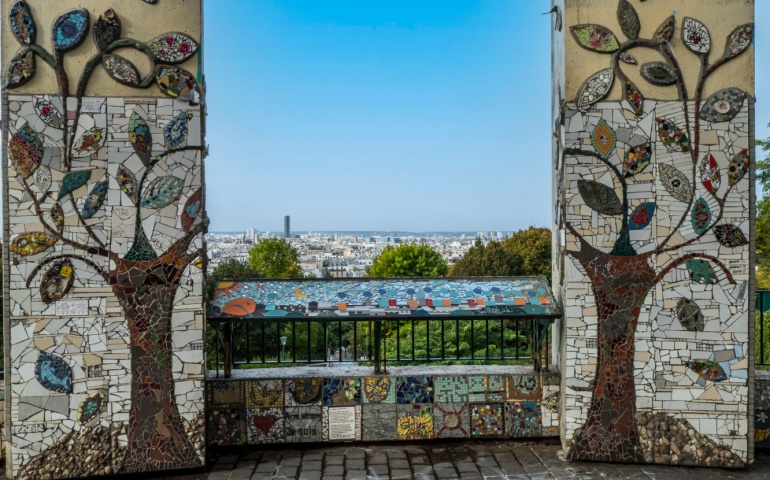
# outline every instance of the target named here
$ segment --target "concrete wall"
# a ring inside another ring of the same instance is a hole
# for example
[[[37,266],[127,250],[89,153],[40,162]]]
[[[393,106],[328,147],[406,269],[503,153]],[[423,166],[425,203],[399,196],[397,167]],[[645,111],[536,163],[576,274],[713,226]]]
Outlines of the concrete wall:
[[[6,401],[5,446],[9,478],[61,478],[188,468],[203,465],[205,457],[203,372],[204,356],[203,272],[205,216],[203,204],[204,108],[200,79],[201,1],[160,0],[156,5],[138,1],[127,4],[95,0],[72,2],[35,1],[2,3],[2,60],[9,84],[3,95],[3,168],[5,382]],[[19,49],[35,58],[35,69],[17,62]],[[116,15],[123,27],[120,33],[114,28]],[[115,11],[100,19],[111,5]],[[30,18],[36,34],[32,39]]]
[[[562,345],[563,443],[570,459],[739,467],[752,460],[752,439],[753,285],[751,246],[753,227],[753,128],[754,116],[753,25],[753,1],[644,2],[609,0],[566,0],[563,9],[565,35],[554,34],[554,54],[564,51],[564,66],[554,65],[554,84],[565,83],[565,103],[554,94],[556,130],[554,203],[557,209],[554,244],[561,246],[553,275],[565,309]]]

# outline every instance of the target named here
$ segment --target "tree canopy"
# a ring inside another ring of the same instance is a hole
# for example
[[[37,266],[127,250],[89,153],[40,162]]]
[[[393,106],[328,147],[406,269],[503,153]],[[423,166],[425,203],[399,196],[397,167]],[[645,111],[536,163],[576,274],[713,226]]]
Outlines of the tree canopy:
[[[551,250],[552,246],[552,233],[550,229],[539,227],[530,227],[527,229],[518,231],[502,242],[503,248],[510,253],[521,257],[523,264],[520,275],[545,276],[550,279],[551,274],[552,260]]]
[[[453,265],[450,275],[459,277],[466,276],[511,276],[520,275],[523,269],[524,261],[521,255],[509,251],[504,248],[502,243],[496,241],[492,241],[485,246],[479,238],[475,243],[464,255],[460,260]]]
[[[300,264],[298,252],[292,245],[281,238],[268,238],[260,241],[249,250],[247,262],[251,269],[262,274],[265,278],[302,278],[303,274]]]
[[[770,289],[770,197],[765,196],[757,201],[757,212],[755,228],[756,233],[757,285],[757,289]],[[762,189],[762,194],[767,195],[770,191],[770,138],[763,140],[757,140],[756,144],[765,154],[765,158],[756,160],[756,178]]]
[[[367,268],[367,274],[372,277],[386,278],[405,277],[436,277],[448,275],[448,264],[440,254],[427,245],[421,245],[410,243],[395,247],[388,245],[379,256],[374,259],[372,265]]]

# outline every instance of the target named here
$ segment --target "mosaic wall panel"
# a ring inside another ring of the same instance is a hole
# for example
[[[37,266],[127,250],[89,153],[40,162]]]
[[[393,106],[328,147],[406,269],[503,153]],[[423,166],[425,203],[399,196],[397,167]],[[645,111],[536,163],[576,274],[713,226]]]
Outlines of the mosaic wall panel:
[[[415,377],[324,378],[251,380],[230,380],[209,378],[206,389],[210,407],[208,440],[211,445],[282,443],[419,440],[447,438],[489,437],[500,438],[522,438],[558,435],[558,397],[559,393],[558,374],[531,375],[476,375],[472,376],[442,375]],[[479,396],[499,399],[493,402],[468,402],[468,390],[475,381],[478,385]],[[378,401],[366,401],[367,384],[383,390],[370,395]],[[407,393],[402,403],[396,403],[396,391]],[[450,395],[450,386],[455,386],[458,396]],[[518,385],[516,394],[507,386]],[[517,397],[527,397],[523,400],[506,400]],[[542,396],[534,399],[531,392]],[[533,386],[529,379],[536,379]],[[461,399],[455,402],[445,399]]]
[[[66,2],[55,2],[61,13],[50,26],[37,23],[43,16],[42,0],[4,2],[2,22],[10,22],[11,34],[3,40],[22,43],[21,55],[3,59],[7,74],[7,110],[3,112],[5,209],[6,306],[5,329],[11,344],[6,379],[11,395],[10,477],[62,476],[52,458],[66,454],[92,460],[76,462],[63,476],[86,476],[189,468],[204,465],[206,421],[212,429],[213,442],[222,444],[246,443],[243,386],[210,392],[213,411],[204,417],[203,286],[202,270],[204,221],[202,159],[204,154],[202,92],[191,73],[167,63],[197,62],[197,42],[184,33],[145,32],[138,27],[139,39],[121,38],[119,12],[66,8]],[[134,92],[132,97],[88,97],[94,83],[105,82]],[[141,69],[114,53],[118,48],[146,54],[148,69]],[[57,78],[58,90],[15,92],[34,77],[33,87]],[[200,7],[188,6],[165,26],[169,30],[186,15],[195,15],[194,22],[200,24]],[[156,6],[136,6],[122,12],[131,17]],[[108,445],[98,457],[86,453],[93,444]],[[67,55],[77,49],[78,57],[92,61],[73,62]]]
[[[704,21],[674,15],[657,28],[635,12],[652,12],[656,6],[621,1],[617,21],[607,25],[565,25],[573,35],[563,39],[586,48],[585,63],[604,69],[584,82],[575,100],[566,102],[558,114],[554,221],[556,253],[554,276],[565,313],[561,364],[563,377],[561,413],[551,388],[544,389],[540,409],[530,408],[524,400],[513,428],[523,437],[536,417],[547,431],[559,412],[565,421],[563,438],[569,459],[740,467],[749,460],[749,319],[752,315],[750,236],[752,232],[753,93],[712,83],[711,73],[721,71],[725,79],[749,74],[731,70],[732,60],[752,48],[753,24],[734,24],[732,34],[712,38]],[[666,61],[635,66],[605,59],[653,51]],[[713,5],[706,18],[733,18],[730,4]],[[686,7],[686,1],[666,4],[666,12]],[[653,99],[664,89],[679,100]],[[608,1],[591,5],[599,11],[619,3]],[[619,84],[622,98],[613,98],[613,81]],[[592,18],[591,11],[580,11],[585,18]],[[698,68],[680,69],[685,63]]]

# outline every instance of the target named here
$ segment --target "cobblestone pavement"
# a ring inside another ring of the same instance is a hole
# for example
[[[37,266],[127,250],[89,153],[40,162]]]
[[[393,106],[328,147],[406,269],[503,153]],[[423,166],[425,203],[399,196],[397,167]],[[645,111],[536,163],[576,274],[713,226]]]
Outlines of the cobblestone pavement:
[[[770,479],[770,453],[758,453],[756,463],[745,470],[733,471],[719,469],[566,462],[559,458],[560,445],[552,442],[466,442],[460,443],[402,444],[313,447],[285,449],[246,450],[238,452],[220,451],[212,470],[208,475],[208,480],[256,480],[279,479],[308,480],[347,480],[410,479],[425,480],[474,479],[480,480],[575,479],[703,480],[710,479]]]

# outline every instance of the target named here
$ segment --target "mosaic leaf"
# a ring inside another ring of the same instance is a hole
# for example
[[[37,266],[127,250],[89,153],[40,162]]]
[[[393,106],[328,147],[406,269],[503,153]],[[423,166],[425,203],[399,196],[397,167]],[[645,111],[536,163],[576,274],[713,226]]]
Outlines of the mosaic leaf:
[[[617,13],[617,17],[623,33],[629,40],[634,40],[638,38],[640,29],[641,28],[639,16],[634,7],[626,0],[620,0],[618,6]]]
[[[710,208],[707,203],[702,197],[696,201],[691,214],[691,220],[694,231],[698,235],[702,235],[708,228],[712,219]]]
[[[640,230],[649,226],[652,221],[656,207],[656,204],[652,202],[647,202],[638,206],[630,216],[629,219],[629,226],[630,230]]]
[[[172,176],[166,176],[157,178],[150,183],[143,195],[141,207],[155,209],[162,208],[178,200],[184,185],[184,181]]]
[[[106,178],[101,182],[96,184],[86,198],[82,211],[82,215],[83,219],[88,219],[94,216],[99,210],[103,204],[109,188],[109,182]]]
[[[713,284],[717,283],[717,279],[716,274],[708,261],[701,259],[691,259],[686,261],[686,268],[690,274],[692,281],[696,283],[705,284]]]
[[[10,24],[12,32],[18,41],[24,45],[30,45],[35,43],[36,31],[36,26],[29,7],[25,1],[19,0],[14,3],[10,11]]]
[[[62,14],[54,21],[53,28],[53,44],[55,49],[61,52],[65,52],[76,48],[84,39],[89,27],[89,12],[84,9],[73,9]]]
[[[117,181],[121,188],[121,190],[132,202],[135,206],[137,203],[137,183],[133,174],[122,166],[120,166],[117,175]]]
[[[712,154],[707,154],[701,163],[700,169],[701,181],[703,185],[710,193],[715,194],[721,185],[721,175],[719,166]]]
[[[9,148],[10,150],[11,163],[18,175],[25,179],[30,177],[37,169],[41,164],[44,152],[42,137],[27,123],[11,137]]]
[[[102,58],[102,65],[109,76],[120,83],[130,86],[137,86],[140,84],[141,80],[140,74],[135,65],[128,60],[117,55],[105,54]]]
[[[186,233],[189,232],[200,213],[201,207],[202,192],[199,188],[187,201],[184,206],[181,220],[183,229]]]
[[[725,49],[723,56],[728,58],[737,56],[744,52],[752,42],[754,33],[754,24],[747,24],[739,26],[728,36]]]
[[[55,202],[53,206],[51,207],[50,212],[54,226],[59,233],[62,233],[64,226],[64,213],[62,208],[59,202]]]
[[[686,133],[682,132],[673,121],[662,118],[657,118],[656,121],[658,125],[658,133],[659,137],[669,151],[679,151],[683,153],[686,153],[690,151],[689,139]]]
[[[82,170],[68,173],[64,176],[59,193],[58,198],[60,200],[67,194],[81,187],[87,183],[91,176],[92,170]]]
[[[194,76],[189,72],[180,68],[166,65],[161,65],[157,67],[156,76],[156,82],[162,92],[166,95],[172,98],[189,101],[192,104],[197,104],[199,100],[198,86]]]
[[[625,89],[626,99],[630,104],[633,110],[637,117],[644,115],[644,98],[639,90],[630,80],[626,80],[626,84]]]
[[[688,17],[684,17],[682,28],[682,40],[690,50],[697,54],[704,54],[710,51],[711,42],[710,35],[705,25],[701,22],[695,19]]]
[[[643,65],[640,70],[641,76],[651,83],[658,85],[671,85],[677,82],[677,73],[672,67],[665,63],[661,62],[650,62]]]
[[[723,368],[717,362],[710,360],[692,360],[685,362],[685,365],[696,373],[702,378],[708,381],[719,382],[726,380],[728,378]]]
[[[115,12],[110,7],[94,22],[93,33],[95,43],[100,51],[105,51],[109,45],[120,38],[121,32],[121,23]]]
[[[25,48],[16,53],[9,63],[6,69],[5,80],[5,84],[6,88],[11,89],[16,88],[25,84],[31,80],[34,76],[36,71],[36,57],[32,50]]]
[[[35,103],[35,111],[40,119],[47,125],[57,129],[63,129],[65,122],[64,117],[57,107],[54,106],[50,101],[40,99]]]
[[[578,180],[578,190],[584,202],[592,209],[604,215],[619,215],[623,213],[622,205],[614,189],[596,181],[590,180]]]
[[[576,100],[577,107],[582,109],[598,102],[605,98],[610,91],[614,83],[615,76],[612,68],[608,68],[600,71],[588,78],[581,87],[578,92]]]
[[[605,120],[601,119],[593,131],[591,140],[595,149],[603,159],[607,159],[614,152],[617,141],[617,137],[614,131]]]
[[[53,236],[43,233],[33,232],[31,233],[24,233],[17,236],[12,242],[10,246],[10,250],[24,256],[34,255],[44,251],[57,242],[57,238]]]
[[[129,137],[130,141],[133,146],[135,151],[145,166],[150,164],[152,155],[151,151],[152,147],[152,136],[148,124],[137,112],[133,112],[129,121]]]
[[[724,225],[719,225],[714,227],[714,231],[717,239],[720,244],[726,247],[735,248],[749,244],[749,240],[738,226],[726,224]]]
[[[694,301],[686,298],[679,298],[675,310],[676,315],[679,320],[682,327],[689,331],[703,331],[705,326],[705,320],[700,308]]]
[[[183,62],[193,56],[198,49],[198,45],[196,41],[189,36],[185,34],[177,32],[171,32],[159,36],[149,41],[146,45],[157,59],[165,63],[174,64]]]
[[[74,283],[74,268],[70,260],[66,259],[54,264],[42,277],[40,289],[41,298],[44,303],[49,304],[65,297]]]
[[[744,149],[741,152],[733,156],[729,165],[727,174],[730,187],[733,186],[741,180],[748,172],[750,159],[748,150]]]
[[[672,40],[675,27],[676,20],[674,15],[671,15],[659,26],[655,33],[653,37],[657,40],[661,42],[669,42]]]
[[[615,35],[608,29],[600,25],[584,24],[572,26],[570,30],[573,36],[580,46],[589,50],[601,53],[613,53],[619,49],[619,44]]]
[[[86,397],[79,405],[77,413],[77,419],[80,424],[83,425],[96,418],[102,409],[105,397],[102,392],[97,392]]]
[[[174,119],[163,129],[167,147],[171,148],[175,148],[179,146],[187,139],[189,132],[188,123],[192,116],[193,115],[183,112]]]
[[[625,52],[619,55],[620,60],[624,62],[624,63],[636,65],[638,62],[634,56],[629,53]]]
[[[101,148],[106,139],[106,133],[105,129],[94,127],[83,134],[79,141],[75,142],[75,144],[73,156],[78,158],[87,157],[98,152]]]
[[[701,109],[701,118],[707,121],[717,123],[726,122],[734,118],[740,112],[747,94],[738,88],[728,88],[719,91],[710,96],[703,105]]]
[[[52,176],[50,168],[44,165],[40,165],[37,170],[35,176],[37,185],[41,193],[46,193],[50,188],[52,184]]]
[[[39,383],[45,388],[53,392],[69,394],[72,393],[72,371],[68,364],[61,358],[41,351],[38,356],[35,366],[35,375]]]
[[[623,170],[625,177],[632,177],[637,174],[643,172],[650,163],[652,156],[652,145],[650,141],[646,143],[632,148],[626,153],[626,157],[623,166]]]

